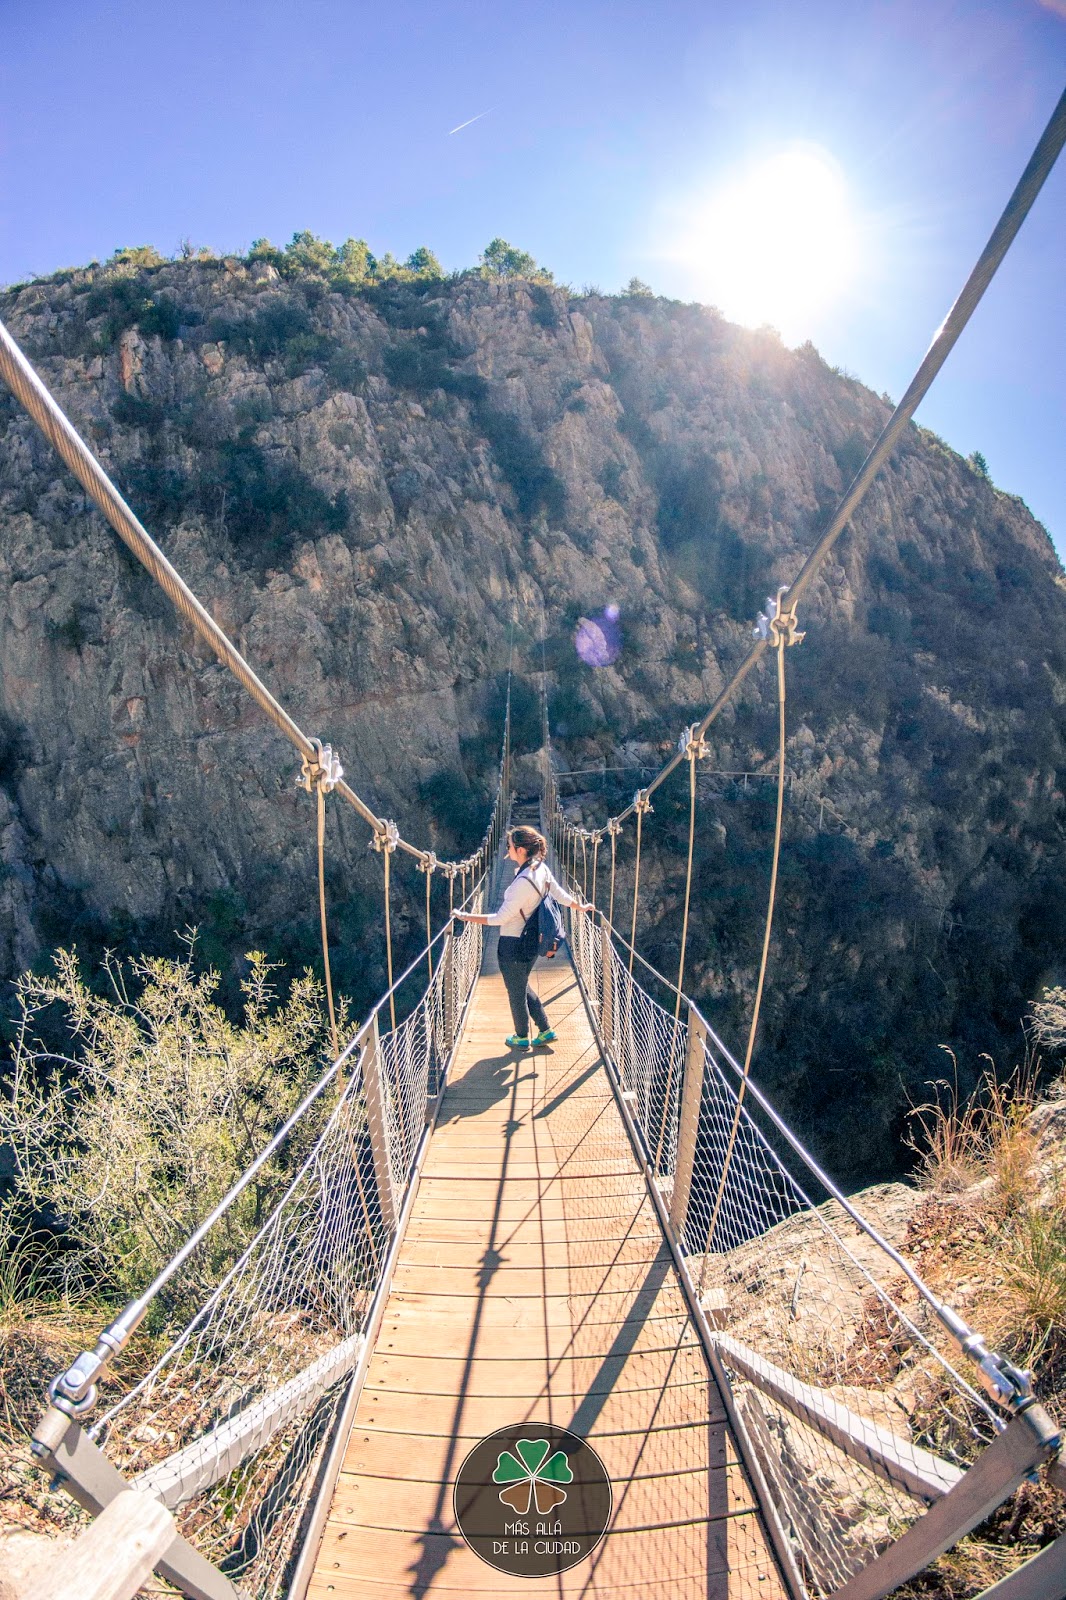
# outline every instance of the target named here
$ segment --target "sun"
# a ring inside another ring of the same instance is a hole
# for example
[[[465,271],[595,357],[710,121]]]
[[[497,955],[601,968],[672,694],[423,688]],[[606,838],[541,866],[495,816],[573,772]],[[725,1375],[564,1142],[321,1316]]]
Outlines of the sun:
[[[694,206],[678,253],[698,284],[700,296],[716,305],[730,319],[751,326],[772,323],[790,343],[810,336],[819,318],[855,280],[858,264],[858,230],[844,175],[831,155],[817,147],[802,146],[783,149],[757,162]]]

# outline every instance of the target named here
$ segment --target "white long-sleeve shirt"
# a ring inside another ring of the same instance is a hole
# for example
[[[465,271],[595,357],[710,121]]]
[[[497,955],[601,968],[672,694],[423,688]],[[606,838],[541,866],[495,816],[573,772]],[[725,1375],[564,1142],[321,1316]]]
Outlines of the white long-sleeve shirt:
[[[576,907],[583,903],[560,885],[543,861],[522,867],[506,890],[502,904],[498,910],[487,915],[487,925],[498,926],[502,937],[521,937],[527,919],[538,908],[543,893],[550,894],[559,905]]]

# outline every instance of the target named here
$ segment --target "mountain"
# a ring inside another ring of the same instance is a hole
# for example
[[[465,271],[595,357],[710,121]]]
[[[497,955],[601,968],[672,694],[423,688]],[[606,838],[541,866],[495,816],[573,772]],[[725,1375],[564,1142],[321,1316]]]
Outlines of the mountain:
[[[540,276],[412,271],[339,270],[340,253],[255,251],[249,257],[168,262],[138,251],[0,294],[0,314],[170,558],[304,729],[331,741],[363,797],[439,853],[469,849],[480,835],[494,779],[507,667],[514,645],[516,741],[536,749],[543,673],[558,758],[572,769],[624,769],[565,781],[570,813],[593,826],[624,804],[716,694],[749,645],[753,615],[794,572],[890,411],[889,403],[805,348],[732,326],[713,310],[639,294],[575,296]],[[1029,999],[1066,975],[1064,748],[1066,728],[1066,582],[1045,530],[976,465],[913,424],[808,598],[803,646],[788,652],[789,793],[774,946],[754,1071],[838,1171],[873,1176],[897,1163],[907,1107],[956,1050],[961,1087],[974,1080],[982,1050],[1009,1066]],[[297,967],[318,959],[313,812],[289,748],[174,614],[10,398],[0,410],[0,849],[0,970],[5,978],[72,938],[92,960],[105,948],[172,949],[175,930],[197,924],[204,955],[233,978],[253,944]],[[766,662],[715,726],[701,771],[693,918],[685,980],[728,1039],[742,1039],[762,934],[775,797],[764,776],[776,757],[776,687]],[[384,987],[379,864],[358,817],[338,804],[329,813],[329,896],[339,978],[360,1009]],[[667,974],[676,974],[688,794],[683,771],[659,792],[645,830],[639,945]],[[575,650],[575,629],[617,605],[618,659],[591,666]],[[398,868],[399,942],[412,955],[419,946],[425,880]],[[628,927],[632,827],[620,850],[619,921]]]

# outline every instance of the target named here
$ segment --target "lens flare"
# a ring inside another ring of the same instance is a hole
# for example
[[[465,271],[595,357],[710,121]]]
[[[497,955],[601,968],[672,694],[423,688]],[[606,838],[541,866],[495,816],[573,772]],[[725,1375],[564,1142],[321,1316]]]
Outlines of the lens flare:
[[[598,668],[611,665],[619,656],[621,645],[621,637],[619,623],[619,609],[617,605],[608,605],[603,613],[592,619],[582,617],[579,621],[575,633],[575,649],[579,658],[588,666]]]

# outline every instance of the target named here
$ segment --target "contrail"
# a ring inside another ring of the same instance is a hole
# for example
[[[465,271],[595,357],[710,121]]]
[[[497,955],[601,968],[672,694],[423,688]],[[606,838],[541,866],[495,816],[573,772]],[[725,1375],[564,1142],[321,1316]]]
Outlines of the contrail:
[[[489,109],[462,123],[448,132],[449,137],[471,125],[490,113],[497,108],[489,108]]]

